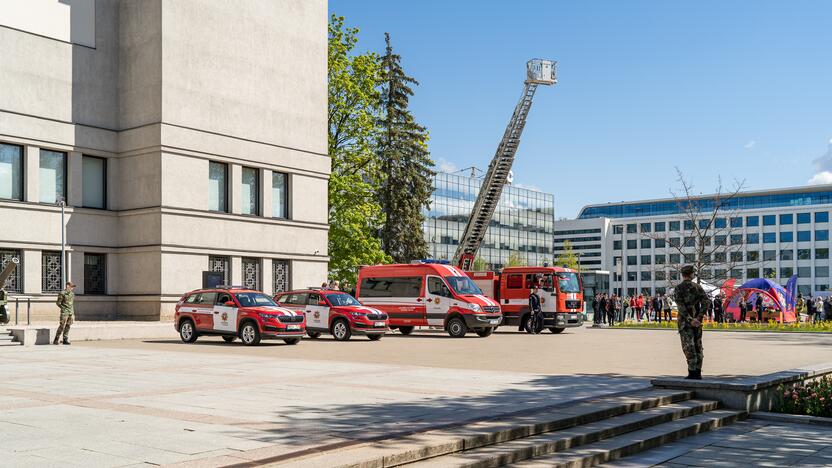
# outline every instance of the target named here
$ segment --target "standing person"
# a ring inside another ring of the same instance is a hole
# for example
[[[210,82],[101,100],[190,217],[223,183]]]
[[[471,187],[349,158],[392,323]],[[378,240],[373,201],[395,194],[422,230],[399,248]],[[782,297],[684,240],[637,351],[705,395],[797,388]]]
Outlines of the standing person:
[[[724,323],[724,316],[722,298],[719,294],[713,300],[712,306],[714,313],[714,320],[720,323]]]
[[[621,297],[620,296],[616,296],[616,300],[615,304],[616,310],[616,321],[620,323],[623,322],[623,315],[624,311],[623,306],[623,301]]]
[[[600,296],[601,298],[599,304],[599,312],[600,318],[599,323],[607,324],[607,304],[608,302],[606,292]]]
[[[628,320],[630,318],[628,317],[629,311],[628,312],[629,305],[629,297],[625,295],[622,299],[622,313],[624,321]]]
[[[614,293],[610,298],[608,302],[608,326],[614,326],[615,322],[615,306],[617,299],[617,297]]]
[[[657,294],[653,299],[653,302],[652,302],[655,315],[658,322],[661,323],[662,319],[662,303],[661,294]]]
[[[756,315],[758,324],[763,322],[763,299],[762,294],[757,293],[757,296],[755,306]]]
[[[746,318],[748,304],[744,298],[740,298],[739,305],[740,311],[740,315],[739,322],[745,322]]]
[[[820,319],[821,322],[828,320],[832,317],[832,296],[827,296],[823,302],[822,313]]]
[[[75,285],[71,282],[67,282],[64,290],[58,296],[56,303],[60,310],[60,323],[53,341],[52,345],[59,345],[59,336],[63,335],[63,344],[70,345],[69,334],[70,328],[74,321],[74,292]]]
[[[599,293],[596,293],[592,300],[593,317],[593,321],[595,325],[599,324],[598,308],[599,304]]]
[[[810,293],[806,301],[806,306],[808,318],[809,323],[814,321],[815,309],[815,305],[814,298],[813,298]]]
[[[0,325],[3,325],[9,323],[10,317],[7,311],[8,294],[3,285],[0,285]]]
[[[542,329],[542,315],[540,303],[540,297],[538,293],[538,286],[534,285],[530,291],[529,300],[529,305],[530,315],[529,326],[526,331],[529,333],[538,334]]]
[[[819,322],[819,321],[823,320],[823,316],[824,302],[823,298],[820,296],[815,297],[815,322]]]
[[[662,305],[665,318],[666,322],[671,322],[672,318],[672,309],[671,300],[668,294],[664,294],[662,300]]]
[[[675,297],[678,309],[677,325],[680,336],[683,352],[686,358],[688,367],[688,375],[686,379],[700,380],[704,354],[702,339],[702,318],[710,300],[700,285],[692,281],[694,270],[693,266],[687,265],[681,269],[683,281],[675,289]]]

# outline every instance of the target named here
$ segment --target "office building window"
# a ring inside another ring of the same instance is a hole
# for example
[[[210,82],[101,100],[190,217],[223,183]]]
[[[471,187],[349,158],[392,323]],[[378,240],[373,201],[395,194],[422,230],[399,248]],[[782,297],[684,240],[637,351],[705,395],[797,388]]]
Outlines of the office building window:
[[[815,277],[823,277],[821,278],[829,277],[829,267],[827,266],[816,266],[815,269]]]
[[[798,273],[798,277],[801,278],[810,278],[811,276],[811,267],[806,266],[808,267],[798,267],[797,271]]]
[[[226,164],[217,162],[209,162],[209,187],[208,208],[210,211],[223,212],[228,212],[228,167]]]
[[[793,214],[782,214],[779,216],[780,220],[780,224],[783,225],[789,225],[793,224]]]
[[[5,144],[0,143],[0,199],[17,200],[23,201],[23,149],[21,146]]]
[[[669,280],[674,281],[678,280],[679,278],[679,272],[675,270],[672,270],[668,272],[668,276]]]
[[[642,255],[640,260],[642,265],[647,265],[651,264],[651,256],[649,255]]]
[[[790,249],[786,249],[788,250],[781,250],[780,252],[780,256],[781,260],[794,260],[794,251]]]
[[[774,250],[764,250],[763,253],[763,260],[766,261],[772,261],[776,260],[776,251]]]
[[[827,212],[815,212],[815,223],[825,223],[829,221],[829,213]]]
[[[663,248],[666,246],[666,242],[665,239],[655,239],[655,247],[658,248]]]
[[[622,234],[623,232],[623,225],[614,225],[613,228],[613,234]]]
[[[272,260],[273,272],[273,285],[274,293],[284,292],[290,290],[289,261],[285,260]]]
[[[82,203],[83,207],[91,208],[106,209],[107,173],[107,160],[103,158],[88,156],[83,156],[82,163]]]
[[[288,175],[283,173],[273,172],[272,175],[272,216],[275,218],[288,218],[289,214],[288,198]]]
[[[733,245],[740,245],[742,244],[743,236],[740,234],[732,234],[730,237],[732,246]]]
[[[797,238],[798,242],[804,242],[811,241],[811,231],[798,231],[797,236]]]
[[[811,213],[798,213],[797,216],[797,223],[800,224],[809,224],[811,221]]]
[[[746,243],[749,244],[759,244],[760,240],[759,233],[750,233],[746,235]]]
[[[743,227],[743,218],[741,217],[732,217],[730,220],[730,226],[733,228],[738,228]]]
[[[688,236],[684,238],[684,247],[695,247],[695,237],[691,236]]]
[[[763,218],[763,225],[766,226],[772,226],[776,225],[776,215],[764,215]]]
[[[680,254],[676,253],[672,253],[674,254],[670,254],[669,259],[670,257],[670,263],[673,264],[679,264],[681,260],[681,258]]]
[[[106,259],[105,254],[89,253],[84,253],[84,294],[106,294]]]
[[[666,272],[664,271],[656,271],[654,275],[655,280],[660,281],[664,281],[666,278]]]
[[[733,279],[739,280],[743,278],[743,276],[742,269],[738,268],[731,269],[730,276]]]
[[[759,268],[748,268],[746,271],[746,277],[749,279],[759,278]]]
[[[208,271],[215,272],[219,272],[223,273],[223,284],[228,285],[231,283],[230,278],[230,258],[225,256],[209,256],[208,261]]]
[[[640,225],[640,229],[642,233],[647,233],[651,232],[652,225],[650,224],[652,223],[641,223]]]
[[[655,232],[665,232],[666,230],[666,223],[664,222],[655,222],[654,224],[654,228]]]
[[[631,240],[627,240],[627,248],[630,249],[636,249],[637,247],[637,241],[634,239],[629,239]]]
[[[60,200],[66,200],[66,153],[52,151],[41,149],[39,156],[39,201],[43,203],[54,204]]]
[[[798,259],[799,260],[810,260],[811,258],[811,250],[809,249],[798,249],[797,253]]]
[[[717,252],[715,253],[714,254],[714,261],[717,263],[722,263],[726,262],[726,258],[727,258],[726,252]]]
[[[656,255],[655,256],[655,263],[658,264],[666,264],[666,255],[662,254],[658,254]]]
[[[789,231],[784,231],[786,232],[780,232],[780,242],[792,242],[793,240],[793,232]]]
[[[777,276],[777,272],[776,268],[764,268],[763,270],[763,274],[765,278],[773,278]]]
[[[747,261],[758,261],[760,257],[760,255],[759,251],[750,251],[746,252]]]
[[[12,250],[4,249],[0,251],[0,271],[5,268],[8,264],[12,262],[12,259],[17,258],[20,262],[5,283],[5,288],[7,292],[22,293],[22,282],[23,260],[20,250]]]
[[[647,249],[651,248],[651,239],[642,239],[640,243],[642,249]]]
[[[61,253],[58,251],[42,251],[42,293],[59,293],[63,288],[61,270]]]
[[[627,281],[633,282],[634,280],[635,282],[637,277],[636,272],[627,272]]]
[[[245,215],[259,215],[259,170],[255,168],[243,167],[242,170],[241,195],[241,213]]]
[[[691,253],[685,253],[683,256],[685,264],[686,263],[694,263],[695,261],[695,254]]]
[[[637,231],[637,225],[634,223],[630,223],[632,224],[627,224],[627,228],[626,229],[627,233],[636,233]]]
[[[776,233],[764,233],[763,236],[763,243],[776,243]]]
[[[782,267],[780,273],[782,278],[789,278],[794,274],[794,270],[793,267]]]
[[[679,247],[681,244],[681,239],[679,238],[670,238],[669,241],[670,246],[673,247]]]
[[[827,230],[815,230],[815,240],[818,241],[828,241],[829,239],[829,231]]]
[[[730,257],[732,262],[742,262],[743,260],[743,256],[744,256],[742,251],[736,251],[730,253]]]
[[[642,281],[650,281],[652,276],[650,271],[642,271],[640,275]]]
[[[717,218],[714,220],[714,224],[715,228],[720,229],[726,228],[727,224],[727,222],[726,218]]]
[[[637,265],[637,256],[627,256],[627,265],[630,266]]]
[[[694,228],[694,224],[692,220],[685,220],[684,223],[684,230],[689,231],[693,230]]]
[[[817,248],[815,251],[815,259],[829,259],[829,249],[827,248]]]
[[[715,245],[719,246],[723,246],[727,245],[727,236],[725,235],[718,235],[714,237],[714,239]]]
[[[622,248],[622,241],[620,240],[614,240],[613,243],[613,249],[616,250],[621,250]]]
[[[827,291],[829,288],[828,284],[821,283],[817,283],[819,284],[816,284],[816,289],[819,291]]]
[[[242,258],[242,280],[243,286],[249,289],[260,290],[260,277],[261,263],[259,259],[255,258]]]
[[[678,221],[670,221],[669,224],[669,230],[672,231],[679,231],[680,229],[680,222]]]

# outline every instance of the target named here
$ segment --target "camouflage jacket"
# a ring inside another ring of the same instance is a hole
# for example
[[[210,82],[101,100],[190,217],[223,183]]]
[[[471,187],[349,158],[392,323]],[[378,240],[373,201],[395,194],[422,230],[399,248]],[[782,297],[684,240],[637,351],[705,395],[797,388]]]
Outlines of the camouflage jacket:
[[[71,291],[62,291],[58,296],[56,303],[60,309],[62,314],[74,314],[74,293]]]
[[[675,299],[678,309],[678,314],[677,325],[679,329],[690,327],[690,322],[695,319],[701,322],[707,310],[710,299],[699,284],[694,283],[690,280],[685,280],[675,288]]]
[[[7,304],[8,300],[8,295],[5,289],[0,289],[0,306],[3,306]]]

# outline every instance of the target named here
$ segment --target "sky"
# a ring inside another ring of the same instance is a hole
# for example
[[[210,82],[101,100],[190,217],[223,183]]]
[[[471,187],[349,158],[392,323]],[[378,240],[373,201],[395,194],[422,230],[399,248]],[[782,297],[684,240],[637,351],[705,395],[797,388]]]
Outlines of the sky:
[[[526,60],[539,57],[558,61],[558,84],[538,88],[514,164],[514,183],[555,194],[555,218],[573,218],[587,204],[669,197],[677,186],[676,167],[693,183],[696,192],[712,193],[720,181],[729,188],[737,181],[748,191],[832,182],[832,1],[611,1],[329,0],[329,12],[345,17],[348,26],[360,28],[357,52],[384,51],[384,32],[388,32],[406,71],[420,82],[410,103],[413,114],[430,131],[430,150],[439,170],[451,171],[473,166],[487,168],[523,88]]]

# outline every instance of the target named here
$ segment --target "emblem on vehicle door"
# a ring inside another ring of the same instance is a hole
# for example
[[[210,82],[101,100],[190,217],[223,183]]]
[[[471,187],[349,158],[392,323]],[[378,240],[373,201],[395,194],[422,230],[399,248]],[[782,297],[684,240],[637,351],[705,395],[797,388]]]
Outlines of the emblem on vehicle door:
[[[438,304],[440,303],[440,298],[438,297],[436,298],[435,299],[435,303]]]
[[[320,311],[314,311],[313,316],[315,319],[319,319],[320,317]]]
[[[227,312],[223,312],[221,316],[222,321],[227,321],[228,317],[228,313]]]

